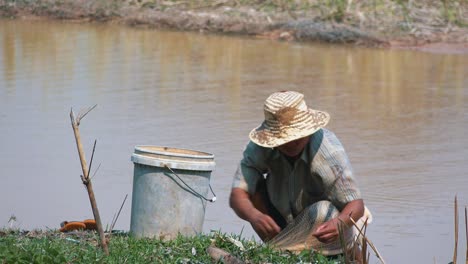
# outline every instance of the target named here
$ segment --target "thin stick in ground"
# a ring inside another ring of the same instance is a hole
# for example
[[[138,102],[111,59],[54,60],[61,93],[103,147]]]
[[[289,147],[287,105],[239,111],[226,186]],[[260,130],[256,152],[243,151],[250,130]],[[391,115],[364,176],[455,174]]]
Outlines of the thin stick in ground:
[[[369,260],[369,254],[371,254],[367,252],[367,243],[365,243],[364,239],[361,239],[362,243],[363,242],[361,246],[362,247],[361,254],[362,263],[364,264],[368,264]],[[363,235],[364,236],[366,235],[368,219],[366,219],[361,230],[360,231]]]
[[[95,140],[94,143],[92,152],[89,165],[88,170],[88,175],[91,172],[93,160],[94,158],[95,151],[97,140]]]
[[[112,231],[116,222],[117,222],[117,220],[124,205],[128,195],[127,193],[126,195],[118,212],[116,216],[113,220],[110,227],[109,233],[112,233]]]
[[[356,228],[365,241],[365,242],[369,244],[369,245],[373,250],[379,260],[380,260],[382,264],[385,264],[385,262],[383,258],[371,241],[363,234],[359,227],[356,223],[353,218],[350,217],[350,219],[353,224]]]
[[[458,239],[458,207],[457,196],[455,196],[454,203],[454,217],[455,231],[454,235],[455,239],[454,251],[453,260],[453,264],[456,264],[457,262],[457,257]]]
[[[468,264],[468,215],[467,208],[465,205],[465,224],[466,240],[466,264]]]
[[[79,130],[79,125],[83,117],[96,107],[96,105],[90,108],[84,113],[75,118],[73,111],[71,109],[70,116],[71,122],[75,137],[77,147],[82,169],[82,175],[81,179],[87,190],[93,213],[96,224],[100,238],[101,246],[105,254],[109,256],[109,252],[106,239],[104,233],[94,193],[90,177],[89,176],[89,169],[86,163],[86,160],[81,141]],[[94,154],[94,148],[93,151],[92,157]],[[91,160],[90,164],[93,162]]]

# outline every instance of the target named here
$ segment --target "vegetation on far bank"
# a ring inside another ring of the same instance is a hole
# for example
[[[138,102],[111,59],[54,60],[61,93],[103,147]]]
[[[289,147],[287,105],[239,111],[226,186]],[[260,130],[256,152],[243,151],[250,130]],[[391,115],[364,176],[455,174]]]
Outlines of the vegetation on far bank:
[[[348,42],[382,43],[396,40],[416,43],[435,42],[445,42],[468,43],[468,0],[357,0],[195,0],[191,1],[181,0],[0,0],[0,17],[14,17],[35,16],[59,19],[79,19],[99,21],[118,21],[126,24],[210,32],[260,35],[268,37],[289,40],[318,40],[330,42]]]
[[[0,230],[0,263],[212,263],[212,259],[207,252],[207,248],[212,245],[231,253],[235,257],[249,263],[339,263],[339,259],[331,260],[315,252],[305,251],[298,255],[286,252],[277,251],[251,240],[242,239],[238,236],[232,236],[218,232],[213,232],[208,235],[199,235],[191,237],[179,236],[175,239],[166,241],[159,239],[138,239],[126,234],[113,234],[109,241],[109,256],[105,256],[98,244],[98,234],[94,232],[80,231],[65,233],[61,233],[55,230],[43,231],[28,231]]]

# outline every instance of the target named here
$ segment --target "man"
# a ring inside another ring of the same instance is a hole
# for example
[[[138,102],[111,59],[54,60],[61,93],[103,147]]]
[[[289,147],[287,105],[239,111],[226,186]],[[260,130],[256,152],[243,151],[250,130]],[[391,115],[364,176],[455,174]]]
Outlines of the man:
[[[328,113],[308,108],[301,93],[290,91],[274,93],[267,98],[264,105],[265,120],[261,125],[250,132],[250,140],[243,154],[243,158],[235,175],[230,198],[230,205],[239,217],[249,222],[261,239],[279,248],[297,251],[313,248],[328,256],[342,253],[343,246],[339,243],[344,239],[349,248],[354,238],[352,218],[356,222],[363,216],[365,208],[347,156],[341,143],[331,131],[324,129],[330,118]]]

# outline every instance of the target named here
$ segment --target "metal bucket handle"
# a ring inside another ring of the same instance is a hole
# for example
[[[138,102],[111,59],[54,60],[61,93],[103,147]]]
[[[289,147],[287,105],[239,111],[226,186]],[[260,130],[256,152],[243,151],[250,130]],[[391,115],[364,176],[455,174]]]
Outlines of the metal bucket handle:
[[[196,196],[210,202],[215,202],[217,198],[216,199],[216,195],[213,190],[210,183],[209,182],[209,187],[211,192],[213,195],[213,197],[209,199],[205,197],[192,188],[185,182],[184,182],[180,176],[176,173],[166,164],[164,164],[165,169],[166,168],[176,176],[191,192]]]

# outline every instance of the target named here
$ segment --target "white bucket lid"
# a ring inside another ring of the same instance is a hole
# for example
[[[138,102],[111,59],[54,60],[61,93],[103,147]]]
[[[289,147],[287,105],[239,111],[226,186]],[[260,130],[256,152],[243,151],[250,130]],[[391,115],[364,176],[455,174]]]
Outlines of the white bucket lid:
[[[142,145],[135,147],[135,150],[131,157],[131,161],[138,164],[160,167],[164,168],[166,166],[173,169],[191,170],[198,171],[213,171],[215,167],[214,155],[209,153],[199,151],[184,149],[166,147]]]

